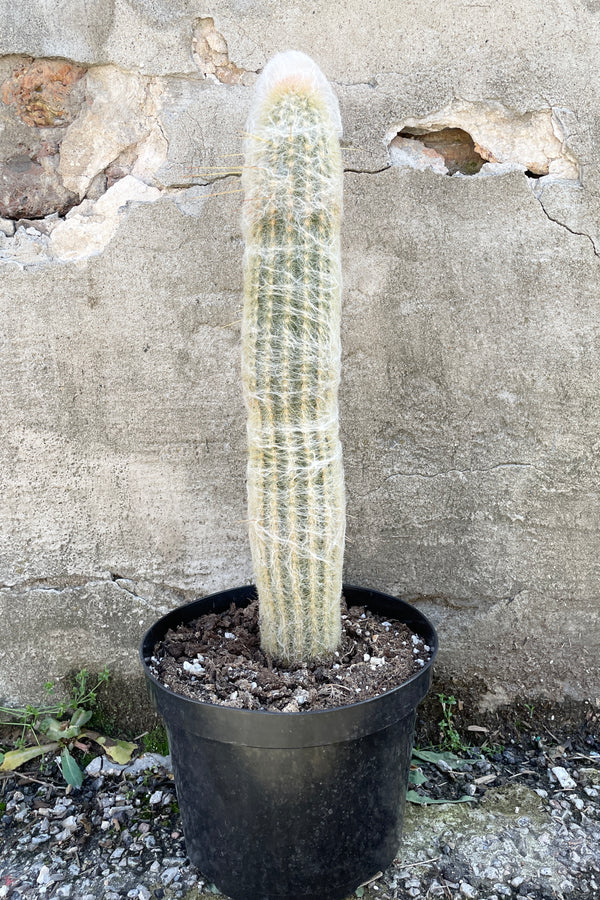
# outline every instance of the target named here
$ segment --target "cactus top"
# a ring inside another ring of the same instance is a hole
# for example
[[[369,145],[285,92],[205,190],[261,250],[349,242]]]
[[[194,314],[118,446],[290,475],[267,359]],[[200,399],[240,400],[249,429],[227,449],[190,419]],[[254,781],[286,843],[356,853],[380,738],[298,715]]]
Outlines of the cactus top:
[[[337,99],[329,83],[315,62],[307,55],[298,51],[288,51],[277,54],[265,67],[255,85],[253,102],[246,125],[248,137],[255,133],[264,120],[265,112],[271,107],[277,96],[296,86],[306,95],[312,95],[313,101],[326,109],[331,127],[339,139],[342,133],[341,118]]]
[[[274,57],[257,82],[256,99],[248,121],[244,170],[245,291],[242,342],[242,368],[248,417],[248,488],[251,549],[260,605],[261,645],[271,656],[289,663],[329,656],[339,644],[341,579],[345,525],[343,472],[338,429],[337,393],[340,371],[340,331],[341,279],[339,236],[342,199],[342,170],[339,146],[340,120],[336,98],[316,64],[302,53],[290,52]]]

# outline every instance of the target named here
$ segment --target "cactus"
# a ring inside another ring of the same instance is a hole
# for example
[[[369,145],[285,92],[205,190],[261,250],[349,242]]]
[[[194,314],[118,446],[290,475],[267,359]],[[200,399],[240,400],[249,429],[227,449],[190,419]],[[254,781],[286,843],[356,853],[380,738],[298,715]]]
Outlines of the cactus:
[[[340,226],[342,200],[342,170],[339,140],[341,129],[337,100],[316,64],[302,53],[289,52],[277,55],[264,70],[257,84],[255,101],[248,121],[243,172],[244,202],[244,310],[242,332],[242,371],[248,418],[248,497],[252,558],[259,599],[261,646],[267,654],[286,664],[327,658],[339,646],[341,627],[340,605],[345,524],[344,486],[337,403],[340,368],[340,323],[341,299]]]

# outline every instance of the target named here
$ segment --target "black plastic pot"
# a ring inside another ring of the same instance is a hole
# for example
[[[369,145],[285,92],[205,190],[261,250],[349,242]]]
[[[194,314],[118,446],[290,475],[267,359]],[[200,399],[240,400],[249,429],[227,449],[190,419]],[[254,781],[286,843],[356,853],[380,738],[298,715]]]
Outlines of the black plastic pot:
[[[139,650],[153,701],[166,724],[188,856],[206,878],[235,900],[341,900],[362,883],[391,864],[399,848],[417,705],[429,690],[438,637],[431,623],[414,607],[390,595],[351,586],[343,587],[348,605],[360,605],[406,624],[432,648],[431,660],[412,679],[377,697],[332,710],[292,713],[232,709],[187,699],[172,692],[155,679],[147,666],[155,645],[169,629],[207,613],[226,610],[232,602],[245,607],[255,596],[255,589],[250,586],[214,594],[173,611],[159,620],[146,634]]]

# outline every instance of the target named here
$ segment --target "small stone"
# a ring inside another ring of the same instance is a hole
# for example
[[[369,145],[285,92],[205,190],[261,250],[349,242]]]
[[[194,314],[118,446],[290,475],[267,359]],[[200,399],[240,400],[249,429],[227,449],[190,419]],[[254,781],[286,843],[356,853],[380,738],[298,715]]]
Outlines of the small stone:
[[[539,875],[545,877],[551,877],[552,875],[552,869],[548,867],[541,867],[539,871]]]
[[[150,796],[149,803],[151,805],[157,805],[161,803],[163,795],[163,791],[157,790]]]
[[[95,778],[100,772],[102,768],[102,758],[98,756],[91,760],[91,762],[86,766],[85,771],[88,775]]]
[[[551,769],[552,773],[563,789],[567,790],[571,790],[577,787],[577,784],[564,767],[556,766]]]
[[[38,836],[32,837],[31,842],[32,846],[38,846],[43,843],[50,839],[50,834],[42,834]]]
[[[525,879],[521,876],[516,876],[518,877],[513,878],[510,883],[512,887],[516,888],[520,887],[520,885],[524,883]]]
[[[37,883],[41,885],[47,884],[51,881],[49,868],[45,865],[43,865],[40,870],[37,877]]]
[[[177,880],[180,876],[179,868],[174,866],[166,868],[162,873],[161,878],[162,883],[166,886]]]
[[[467,882],[460,882],[460,892],[462,896],[472,899],[476,897],[476,893],[474,887]]]
[[[70,898],[72,890],[72,885],[69,883],[62,885],[58,887],[54,895],[59,898]]]

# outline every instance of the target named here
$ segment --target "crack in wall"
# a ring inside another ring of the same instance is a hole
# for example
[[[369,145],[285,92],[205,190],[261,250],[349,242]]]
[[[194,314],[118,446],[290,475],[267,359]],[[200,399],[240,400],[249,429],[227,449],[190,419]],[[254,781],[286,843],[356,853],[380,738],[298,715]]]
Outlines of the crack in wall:
[[[425,478],[432,479],[454,475],[464,476],[478,474],[487,474],[499,469],[512,468],[518,468],[533,469],[543,475],[543,470],[539,469],[535,464],[529,463],[508,462],[506,463],[499,463],[485,469],[452,469],[435,473],[409,472],[396,472],[386,477],[385,482],[397,477],[416,478]]]
[[[600,252],[596,246],[595,242],[591,235],[586,232],[576,230],[570,227],[565,223],[556,218],[551,216],[544,204],[542,195],[543,191],[534,191],[534,194],[548,220],[565,230],[572,235],[584,237],[588,239],[591,245],[594,255],[598,258],[600,258]]]
[[[344,167],[343,171],[346,173],[364,175],[377,175],[387,171],[394,167],[390,164],[374,170],[366,169],[361,169],[348,167]]]
[[[532,463],[506,462],[508,463],[499,463],[484,469],[452,469],[435,473],[415,472],[394,472],[384,478],[382,482],[373,489],[362,495],[356,494],[357,499],[363,500],[368,498],[379,492],[385,484],[398,478],[434,480],[438,478],[455,476],[462,477],[477,475],[485,475],[500,469],[531,469],[543,476],[545,471]]]
[[[30,579],[20,582],[0,584],[0,593],[13,594],[11,593],[27,594],[37,592],[44,592],[56,594],[70,593],[82,589],[96,589],[112,584],[118,589],[154,612],[162,614],[174,605],[190,602],[198,596],[198,590],[181,588],[162,582],[152,582],[142,578],[128,578],[112,572],[108,577],[68,576],[56,579],[50,577]],[[146,588],[146,594],[138,591],[138,584]]]

